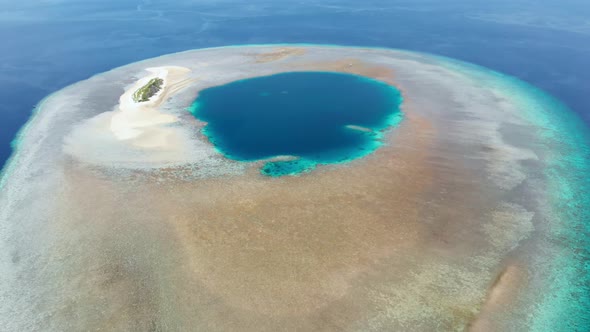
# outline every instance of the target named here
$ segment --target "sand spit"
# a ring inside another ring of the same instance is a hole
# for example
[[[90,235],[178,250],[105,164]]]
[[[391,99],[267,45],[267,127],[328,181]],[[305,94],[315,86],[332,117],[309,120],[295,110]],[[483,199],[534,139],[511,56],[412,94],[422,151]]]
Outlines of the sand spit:
[[[147,71],[152,73],[133,84],[120,98],[118,108],[112,116],[110,128],[118,140],[126,141],[130,144],[140,147],[157,148],[155,147],[171,148],[167,139],[170,135],[164,128],[157,128],[162,125],[174,123],[179,120],[173,115],[160,113],[158,107],[166,97],[172,88],[180,83],[186,83],[181,80],[190,70],[186,68],[178,67],[160,67],[156,68],[148,68]],[[137,102],[133,100],[133,93],[155,78],[159,78],[163,80],[163,85],[159,91],[146,102]]]
[[[470,324],[468,330],[472,332],[498,331],[505,330],[504,324],[501,315],[497,315],[503,311],[508,311],[504,308],[509,308],[512,303],[517,296],[519,291],[523,286],[526,281],[526,271],[514,264],[508,266],[499,274],[489,291],[485,301],[480,311],[474,320]]]
[[[22,133],[18,150],[3,178],[4,186],[0,195],[0,234],[3,256],[0,262],[0,326],[7,331],[79,331],[83,330],[166,331],[206,330],[211,331],[422,331],[493,330],[498,326],[507,331],[528,331],[537,317],[529,315],[545,299],[539,292],[554,278],[550,234],[557,212],[545,191],[552,179],[543,173],[557,145],[536,120],[540,108],[523,104],[519,96],[538,97],[530,88],[507,89],[494,73],[428,55],[394,50],[307,46],[272,45],[206,49],[173,54],[124,66],[78,83],[48,97]],[[186,110],[203,89],[241,79],[285,72],[313,70],[354,73],[393,84],[402,91],[404,119],[396,129],[384,133],[385,144],[372,155],[346,164],[323,166],[301,176],[273,178],[261,176],[258,163],[241,163],[223,158],[199,131],[204,126]],[[129,95],[155,76],[165,79],[164,88],[149,102],[135,104]],[[506,129],[518,128],[518,135]]]
[[[276,61],[285,58],[293,56],[303,55],[305,52],[305,48],[287,47],[278,48],[269,52],[261,53],[256,54],[257,62],[262,63]]]

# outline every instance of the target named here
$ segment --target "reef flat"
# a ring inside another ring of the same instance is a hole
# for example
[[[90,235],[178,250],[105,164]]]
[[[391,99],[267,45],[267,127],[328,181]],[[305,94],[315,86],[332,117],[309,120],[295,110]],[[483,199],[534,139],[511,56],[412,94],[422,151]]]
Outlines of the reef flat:
[[[223,86],[202,90],[190,110],[198,119],[208,124],[203,130],[209,141],[228,158],[245,161],[262,160],[288,156],[289,160],[268,161],[261,169],[262,175],[275,176],[295,175],[315,169],[319,165],[347,162],[370,154],[380,146],[383,131],[389,130],[401,120],[400,104],[401,100],[400,92],[388,84],[356,75],[337,73],[305,72],[280,74],[238,81]]]
[[[271,45],[203,49],[168,55],[124,66],[77,83],[46,98],[17,138],[15,153],[3,173],[0,196],[0,239],[2,244],[0,292],[0,324],[8,331],[39,330],[270,331],[283,330],[366,331],[512,331],[579,330],[588,325],[588,210],[589,137],[586,129],[570,110],[546,94],[516,79],[475,66],[436,56],[396,50],[301,45]],[[394,129],[383,131],[382,144],[369,155],[341,164],[327,164],[299,176],[271,178],[259,174],[263,161],[243,162],[225,158],[201,131],[208,125],[191,115],[189,108],[202,90],[241,80],[284,73],[312,71],[356,74],[388,84],[401,90],[403,119]],[[131,95],[155,77],[163,79],[162,87],[151,100],[133,105]]]

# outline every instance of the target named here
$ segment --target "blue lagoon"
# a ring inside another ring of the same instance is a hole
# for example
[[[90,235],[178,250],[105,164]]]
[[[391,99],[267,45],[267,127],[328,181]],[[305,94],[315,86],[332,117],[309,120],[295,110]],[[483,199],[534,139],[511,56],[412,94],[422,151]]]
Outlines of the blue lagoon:
[[[385,83],[372,79],[350,74],[323,72],[292,72],[241,80],[201,91],[191,111],[199,119],[208,123],[203,132],[219,151],[229,158],[244,161],[264,160],[281,156],[290,156],[290,160],[267,161],[260,173],[270,176],[293,175],[312,170],[319,164],[342,163],[362,157],[374,151],[382,144],[382,132],[401,121],[400,103],[402,99],[399,90]]]

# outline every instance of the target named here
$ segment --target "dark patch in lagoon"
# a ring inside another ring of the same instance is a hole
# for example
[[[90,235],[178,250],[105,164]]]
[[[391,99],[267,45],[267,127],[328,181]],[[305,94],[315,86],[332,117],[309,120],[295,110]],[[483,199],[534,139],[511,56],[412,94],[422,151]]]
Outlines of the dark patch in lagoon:
[[[400,109],[402,98],[399,90],[383,82],[356,75],[326,72],[293,72],[242,80],[203,90],[191,108],[192,115],[208,123],[203,132],[221,153],[231,159],[243,161],[256,161],[282,156],[291,156],[297,159],[268,161],[261,170],[262,175],[272,176],[295,175],[313,170],[317,165],[347,162],[370,154],[382,145],[382,131],[399,123],[402,116]]]

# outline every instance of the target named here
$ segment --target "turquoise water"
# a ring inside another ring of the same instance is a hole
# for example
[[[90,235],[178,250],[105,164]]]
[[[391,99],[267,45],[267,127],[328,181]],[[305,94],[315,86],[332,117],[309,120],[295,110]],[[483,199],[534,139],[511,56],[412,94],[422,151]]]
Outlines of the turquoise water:
[[[267,161],[261,169],[261,174],[274,177],[299,174],[312,171],[317,165],[347,162],[370,154],[382,145],[383,131],[400,122],[402,115],[400,108],[402,98],[399,90],[382,82],[352,74],[321,72],[291,72],[242,80],[203,90],[191,108],[191,112],[200,120],[207,122],[203,132],[221,153],[229,158],[242,161],[266,160],[287,155],[287,159]]]
[[[542,276],[541,286],[537,284],[538,291],[533,309],[526,313],[529,321],[527,325],[530,331],[587,331],[590,324],[590,245],[590,162],[590,134],[588,128],[574,112],[562,103],[541,90],[514,78],[482,67],[448,59],[443,59],[442,63],[456,72],[463,73],[501,95],[509,97],[513,103],[517,105],[524,119],[538,128],[536,145],[543,148],[537,152],[543,165],[546,186],[540,189],[541,196],[536,204],[543,220],[537,235],[541,240],[535,249],[534,259],[530,264],[537,276]]]

